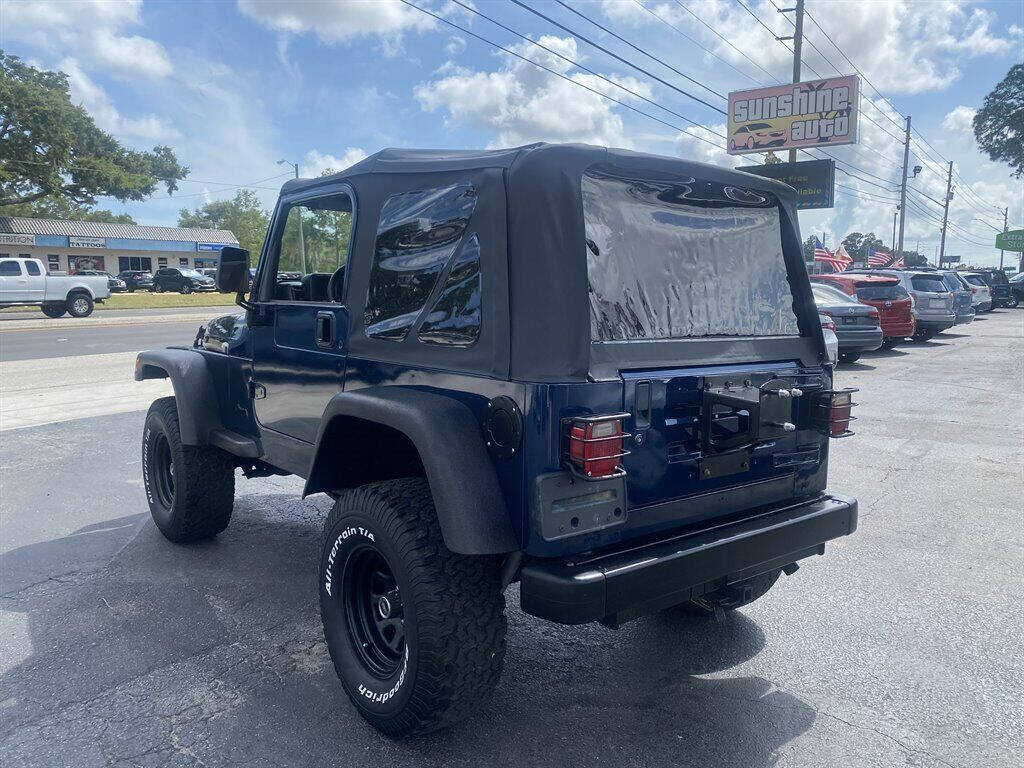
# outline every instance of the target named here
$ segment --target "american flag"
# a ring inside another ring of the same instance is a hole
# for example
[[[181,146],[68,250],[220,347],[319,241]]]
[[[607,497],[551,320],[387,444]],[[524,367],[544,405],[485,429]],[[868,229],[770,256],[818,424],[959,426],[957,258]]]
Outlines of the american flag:
[[[904,269],[904,260],[902,256],[897,256],[893,254],[879,251],[871,250],[868,257],[868,266],[872,268],[879,268]]]
[[[848,268],[852,262],[852,258],[847,253],[841,244],[839,248],[835,253],[829,252],[819,240],[815,237],[814,261],[825,263],[831,266],[834,272],[841,272]]]

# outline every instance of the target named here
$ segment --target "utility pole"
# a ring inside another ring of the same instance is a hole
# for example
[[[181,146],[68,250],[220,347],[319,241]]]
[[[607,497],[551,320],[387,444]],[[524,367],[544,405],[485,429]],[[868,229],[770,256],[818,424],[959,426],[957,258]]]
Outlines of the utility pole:
[[[938,267],[941,268],[944,260],[944,249],[947,230],[949,206],[952,196],[951,180],[953,167],[953,162],[949,161],[947,180],[947,188],[944,207],[944,211],[941,234],[938,259]]]
[[[897,253],[902,253],[904,236],[905,220],[906,192],[909,156],[911,129],[911,117],[907,115],[906,124],[904,150],[902,171],[901,188],[899,215],[899,233]]]
[[[778,41],[793,40],[793,69],[792,80],[793,84],[799,83],[801,78],[801,58],[804,14],[804,0],[797,0],[795,7],[776,9],[781,13],[796,12],[794,21],[795,27],[794,36],[778,37]],[[789,149],[789,162],[796,162],[796,149]]]

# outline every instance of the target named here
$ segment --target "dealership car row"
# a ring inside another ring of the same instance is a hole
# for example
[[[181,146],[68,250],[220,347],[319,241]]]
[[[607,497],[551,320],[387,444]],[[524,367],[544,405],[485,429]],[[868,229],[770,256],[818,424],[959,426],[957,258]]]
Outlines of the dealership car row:
[[[851,269],[839,272],[810,275],[812,290],[827,340],[835,349],[838,363],[854,363],[864,352],[891,347],[904,340],[923,342],[954,326],[972,322],[978,314],[990,311],[997,306],[1017,307],[1024,298],[1024,272],[1008,280],[1001,270],[961,271],[928,267],[915,267],[907,269]]]

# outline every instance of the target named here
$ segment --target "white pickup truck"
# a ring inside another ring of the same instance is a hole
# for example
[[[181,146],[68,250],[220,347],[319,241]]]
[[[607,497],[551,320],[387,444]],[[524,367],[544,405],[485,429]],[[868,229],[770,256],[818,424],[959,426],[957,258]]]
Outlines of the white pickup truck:
[[[110,296],[107,278],[103,276],[49,275],[39,259],[3,258],[0,262],[0,307],[23,305],[40,306],[45,315],[55,318],[63,316],[66,312],[75,317],[85,317],[91,314],[96,302],[101,302]]]

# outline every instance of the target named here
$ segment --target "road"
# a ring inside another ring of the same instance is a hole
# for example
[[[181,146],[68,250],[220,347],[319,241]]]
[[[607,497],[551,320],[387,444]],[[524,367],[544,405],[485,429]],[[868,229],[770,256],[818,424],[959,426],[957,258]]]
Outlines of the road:
[[[57,330],[35,329],[4,330],[0,324],[0,361],[14,361],[102,354],[117,352],[135,352],[144,349],[169,345],[189,345],[195,337],[199,322],[191,320],[186,322],[171,322],[116,325],[77,328],[64,327]]]
[[[860,497],[860,528],[783,580],[764,598],[721,622],[664,615],[641,618],[614,632],[599,626],[559,627],[520,612],[516,587],[509,589],[509,640],[504,675],[491,701],[463,726],[407,743],[386,741],[356,716],[336,681],[321,633],[314,582],[320,530],[330,500],[320,495],[303,501],[295,478],[239,479],[232,525],[213,542],[180,548],[163,540],[149,521],[139,465],[142,410],[80,418],[72,411],[53,423],[4,431],[0,440],[0,752],[5,766],[303,766],[668,766],[1017,767],[1024,753],[1021,576],[1024,564],[1020,494],[1024,448],[1024,310],[997,312],[928,343],[868,355],[837,373],[837,384],[858,387],[857,436],[833,443],[829,487]]]

